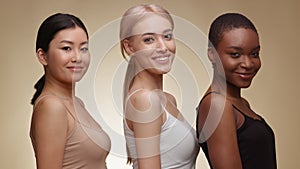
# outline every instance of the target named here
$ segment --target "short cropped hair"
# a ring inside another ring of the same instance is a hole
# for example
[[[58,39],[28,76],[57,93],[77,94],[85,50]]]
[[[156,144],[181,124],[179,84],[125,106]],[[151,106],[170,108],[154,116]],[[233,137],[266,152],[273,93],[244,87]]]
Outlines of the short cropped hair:
[[[209,31],[209,41],[208,46],[211,47],[217,48],[218,45],[221,40],[222,40],[223,36],[224,33],[236,28],[241,28],[250,29],[257,33],[258,35],[258,33],[253,23],[245,16],[241,14],[237,13],[226,13],[222,15],[221,15],[214,20],[211,25]]]

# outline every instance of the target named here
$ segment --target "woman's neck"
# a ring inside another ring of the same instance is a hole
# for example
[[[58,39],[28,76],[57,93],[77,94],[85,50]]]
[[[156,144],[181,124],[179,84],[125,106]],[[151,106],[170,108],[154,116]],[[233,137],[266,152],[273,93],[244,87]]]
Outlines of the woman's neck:
[[[241,98],[241,88],[238,87],[233,85],[232,84],[227,82],[226,79],[214,78],[216,77],[214,77],[211,85],[209,90],[214,91],[216,91],[221,93],[225,95],[229,98],[234,98],[238,99]]]
[[[75,84],[65,84],[57,81],[51,80],[47,80],[46,78],[45,85],[43,91],[46,93],[52,94],[61,98],[68,99],[73,99],[73,98],[75,95]]]
[[[147,70],[142,70],[144,71],[139,72],[136,76],[134,80],[134,84],[135,83],[139,86],[143,88],[152,89],[150,90],[158,89],[162,90],[163,85],[162,80],[163,82],[163,75],[161,74],[156,74],[152,73]]]

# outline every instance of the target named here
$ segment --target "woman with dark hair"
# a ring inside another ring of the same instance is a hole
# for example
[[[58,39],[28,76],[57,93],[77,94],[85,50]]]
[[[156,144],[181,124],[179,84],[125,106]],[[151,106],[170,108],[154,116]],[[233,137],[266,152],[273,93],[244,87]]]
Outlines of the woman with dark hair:
[[[197,132],[200,144],[209,162],[211,168],[218,169],[277,169],[276,161],[275,140],[273,131],[263,118],[252,110],[248,101],[241,96],[241,89],[249,87],[254,77],[261,67],[261,63],[259,54],[260,50],[260,46],[258,34],[254,25],[249,19],[242,15],[237,13],[228,13],[222,15],[215,19],[211,25],[209,32],[209,37],[208,56],[213,66],[214,71],[212,82],[210,86],[200,102],[198,107]]]
[[[33,111],[31,124],[30,135],[35,153],[37,168],[40,169],[77,169],[75,168],[88,169],[94,168],[102,169],[106,168],[105,160],[110,148],[110,140],[107,134],[103,131],[101,127],[90,115],[85,108],[83,103],[79,98],[75,96],[75,83],[81,80],[88,68],[90,60],[90,56],[88,48],[88,33],[82,21],[74,15],[58,13],[48,17],[41,25],[38,31],[36,43],[36,54],[39,61],[43,66],[45,73],[35,86],[37,90],[32,99]],[[93,135],[87,132],[89,130],[93,130]]]

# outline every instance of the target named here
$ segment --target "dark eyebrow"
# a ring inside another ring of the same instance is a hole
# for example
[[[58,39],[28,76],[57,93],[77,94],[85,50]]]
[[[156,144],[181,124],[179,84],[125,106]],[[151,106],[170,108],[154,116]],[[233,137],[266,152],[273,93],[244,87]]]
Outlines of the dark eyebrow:
[[[63,40],[59,42],[62,43],[67,43],[72,45],[75,44],[71,41],[66,40]],[[88,41],[85,41],[81,43],[79,44],[82,45],[88,44]]]
[[[62,43],[66,43],[73,44],[73,42],[71,41],[66,40],[63,40],[59,42]]]
[[[230,46],[226,48],[230,48],[241,51],[243,49],[240,47],[234,46]]]
[[[234,46],[230,46],[226,48],[230,48],[241,51],[244,50],[240,47]],[[255,47],[251,50],[253,51],[259,49],[260,49],[260,45],[259,45]]]
[[[82,45],[88,44],[88,41],[85,41],[83,42],[79,44]]]

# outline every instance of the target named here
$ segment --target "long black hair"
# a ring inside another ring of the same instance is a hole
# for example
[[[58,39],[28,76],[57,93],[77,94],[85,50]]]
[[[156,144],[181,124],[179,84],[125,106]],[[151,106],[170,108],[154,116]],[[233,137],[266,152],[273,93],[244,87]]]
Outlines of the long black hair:
[[[88,37],[88,33],[86,28],[84,24],[79,18],[75,16],[70,14],[56,13],[46,18],[40,26],[38,32],[36,42],[36,51],[41,48],[43,51],[47,53],[49,48],[49,45],[52,40],[57,33],[58,32],[65,29],[72,28],[73,28],[77,26],[83,29]],[[43,75],[37,82],[34,86],[36,90],[31,101],[32,106],[41,93],[44,87],[45,83],[45,75]]]

